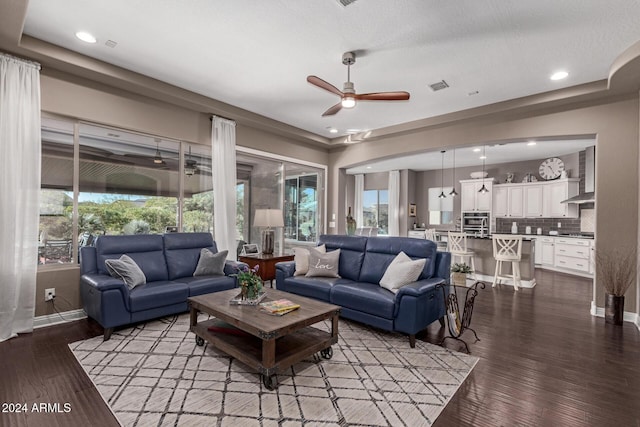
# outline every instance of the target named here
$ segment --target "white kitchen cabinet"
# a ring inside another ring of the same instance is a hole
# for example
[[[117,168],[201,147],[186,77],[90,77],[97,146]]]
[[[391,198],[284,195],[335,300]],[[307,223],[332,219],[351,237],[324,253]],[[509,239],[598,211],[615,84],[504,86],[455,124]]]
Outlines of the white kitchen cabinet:
[[[425,239],[425,231],[423,230],[409,230],[408,233],[408,237],[414,238]]]
[[[538,218],[543,217],[543,184],[531,184],[524,187],[524,210],[525,208],[524,216],[527,218]]]
[[[534,249],[534,265],[541,265],[542,263],[542,238],[535,238],[533,239]]]
[[[554,266],[559,269],[564,269],[575,270],[585,274],[590,272],[591,243],[590,240],[585,239],[567,238],[555,238]]]
[[[509,210],[508,197],[508,188],[503,185],[497,185],[493,187],[494,192],[493,197],[493,208],[492,212],[494,217],[499,218],[504,218],[508,217]]]
[[[521,186],[514,186],[508,188],[509,212],[509,218],[520,218],[524,217],[524,188]]]
[[[469,212],[478,211],[483,211],[490,212],[492,208],[493,182],[493,178],[484,178],[486,179],[466,180],[460,181],[461,185],[461,210]],[[483,184],[489,191],[486,193],[478,193]]]
[[[541,265],[544,267],[554,267],[554,237],[540,237],[541,243]]]
[[[544,217],[557,218],[567,217],[568,218],[578,218],[578,206],[574,204],[561,203],[563,201],[578,194],[579,179],[563,179],[544,184],[543,187],[543,213]]]

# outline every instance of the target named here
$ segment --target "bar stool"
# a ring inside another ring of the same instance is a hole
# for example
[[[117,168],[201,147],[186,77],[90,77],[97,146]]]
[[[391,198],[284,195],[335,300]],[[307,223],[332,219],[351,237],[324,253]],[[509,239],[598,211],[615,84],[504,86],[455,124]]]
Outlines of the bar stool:
[[[509,279],[513,280],[514,287],[517,292],[519,284],[521,285],[520,267],[519,265],[522,254],[522,236],[506,235],[501,235],[495,234],[492,236],[493,242],[493,255],[496,262],[496,267],[492,287],[495,287],[499,280],[503,279],[505,280]],[[511,276],[502,276],[502,266],[503,262],[511,262],[512,268],[512,272]]]
[[[428,241],[429,240],[436,242],[436,230],[434,229],[425,229],[425,237]]]
[[[460,263],[466,263],[469,259],[468,265],[471,266],[473,279],[477,281],[474,259],[476,253],[467,249],[467,237],[466,233],[450,232],[449,230],[447,244],[448,250],[451,253],[452,263],[455,263],[458,258]]]

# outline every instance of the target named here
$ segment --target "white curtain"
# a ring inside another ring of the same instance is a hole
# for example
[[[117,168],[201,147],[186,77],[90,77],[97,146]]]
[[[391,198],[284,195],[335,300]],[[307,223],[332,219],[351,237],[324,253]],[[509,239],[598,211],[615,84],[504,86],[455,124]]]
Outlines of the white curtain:
[[[400,172],[396,170],[397,171],[390,171],[389,174],[388,206],[388,218],[389,236],[400,236],[400,217],[399,213],[400,209]]]
[[[354,211],[356,223],[356,227],[363,227],[363,207],[364,185],[364,175],[362,174],[355,175],[354,206]]]
[[[227,259],[236,260],[237,255],[236,248],[236,187],[237,183],[236,174],[236,125],[233,121],[214,116],[212,122],[212,152],[214,207],[214,237],[219,250],[228,250]]]
[[[40,94],[39,65],[0,53],[0,343],[24,332],[32,332],[35,308],[39,215],[39,202],[41,155]]]

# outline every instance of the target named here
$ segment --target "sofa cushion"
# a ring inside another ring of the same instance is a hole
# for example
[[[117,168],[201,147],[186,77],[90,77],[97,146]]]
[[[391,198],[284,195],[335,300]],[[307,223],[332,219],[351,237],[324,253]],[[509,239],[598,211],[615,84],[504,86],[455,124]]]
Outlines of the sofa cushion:
[[[342,277],[354,281],[358,280],[363,262],[365,250],[367,245],[367,237],[361,236],[329,235],[320,235],[319,244],[325,244],[327,251],[340,249],[341,251],[338,274]]]
[[[330,299],[331,303],[354,310],[363,312],[388,319],[394,319],[395,303],[395,294],[381,287],[377,284],[358,282],[336,284],[331,290]]]
[[[284,280],[282,285],[281,290],[303,296],[329,302],[331,289],[338,283],[345,282],[345,279],[335,278],[317,277],[309,278],[301,276],[296,277],[289,277]]]
[[[146,283],[146,277],[143,272],[133,259],[126,255],[122,255],[119,259],[111,259],[105,260],[105,265],[111,276],[122,280],[130,290],[138,286]]]
[[[224,275],[224,269],[228,250],[226,250],[215,253],[206,248],[202,248],[199,257],[197,265],[193,274],[194,277],[199,276],[219,276]]]
[[[435,243],[429,240],[399,237],[369,237],[358,281],[378,284],[382,278],[386,270],[398,253],[403,252],[412,259],[423,258],[427,259],[419,279],[426,279],[433,276],[435,268],[435,260],[437,252],[437,248]]]
[[[160,281],[164,281],[168,280],[167,266],[165,259],[163,237],[162,235],[107,235],[98,237],[96,244],[96,251],[98,272],[102,274],[109,274],[105,264],[106,259],[118,259],[121,255],[126,254],[133,259],[143,272],[146,277],[147,282]]]
[[[297,247],[293,248],[294,254],[295,270],[294,275],[297,276],[304,275],[308,272],[309,266],[309,248]],[[321,245],[313,248],[311,248],[321,253],[326,253],[326,249],[325,245]]]
[[[380,281],[380,286],[384,287],[392,292],[397,293],[398,289],[417,280],[423,270],[426,259],[422,258],[422,259],[413,260],[401,251],[394,259],[388,267]]]
[[[187,284],[167,281],[155,281],[138,286],[129,292],[129,296],[130,308],[132,312],[136,312],[179,303],[184,303],[187,299],[189,295],[189,290]]]
[[[306,273],[306,277],[335,277],[339,278],[338,271],[341,250],[337,249],[326,253],[322,253],[314,249],[309,249],[309,263],[308,272]]]
[[[169,281],[178,278],[194,276],[193,275],[199,260],[200,252],[202,248],[208,248],[213,254],[218,252],[216,244],[213,240],[211,233],[168,233],[164,235],[164,252],[165,252]]]
[[[174,280],[175,282],[187,284],[189,291],[189,296],[194,296],[231,289],[236,287],[236,281],[234,277],[226,276],[196,276],[194,277],[186,277]]]

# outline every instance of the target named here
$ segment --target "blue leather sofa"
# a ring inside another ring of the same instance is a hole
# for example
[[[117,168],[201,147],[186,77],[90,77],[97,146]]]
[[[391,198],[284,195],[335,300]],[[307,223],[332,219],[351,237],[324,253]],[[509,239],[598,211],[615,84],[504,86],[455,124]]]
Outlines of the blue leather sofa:
[[[442,289],[436,289],[436,284],[449,284],[451,256],[449,252],[437,252],[435,243],[429,240],[399,237],[375,237],[328,235],[322,235],[319,241],[320,245],[325,244],[327,251],[340,249],[339,278],[294,276],[295,262],[285,262],[276,264],[276,279],[277,289],[324,301],[341,306],[341,316],[385,330],[405,333],[409,335],[411,348],[415,346],[415,335],[437,319],[444,326],[445,307]],[[380,286],[379,282],[391,262],[401,250],[413,259],[426,258],[425,266],[417,281],[401,288],[396,294]]]
[[[236,278],[228,276],[237,272],[238,263],[227,261],[224,268],[225,276],[201,276],[193,277],[202,247],[217,253],[217,247],[210,233],[171,233],[163,235],[143,235],[99,236],[94,247],[82,247],[80,251],[81,296],[85,312],[104,327],[104,341],[109,339],[115,327],[187,311],[188,310],[187,297],[230,289],[236,287]],[[147,283],[129,290],[122,280],[110,276],[105,265],[105,260],[118,258],[125,253],[134,260],[145,274]]]

